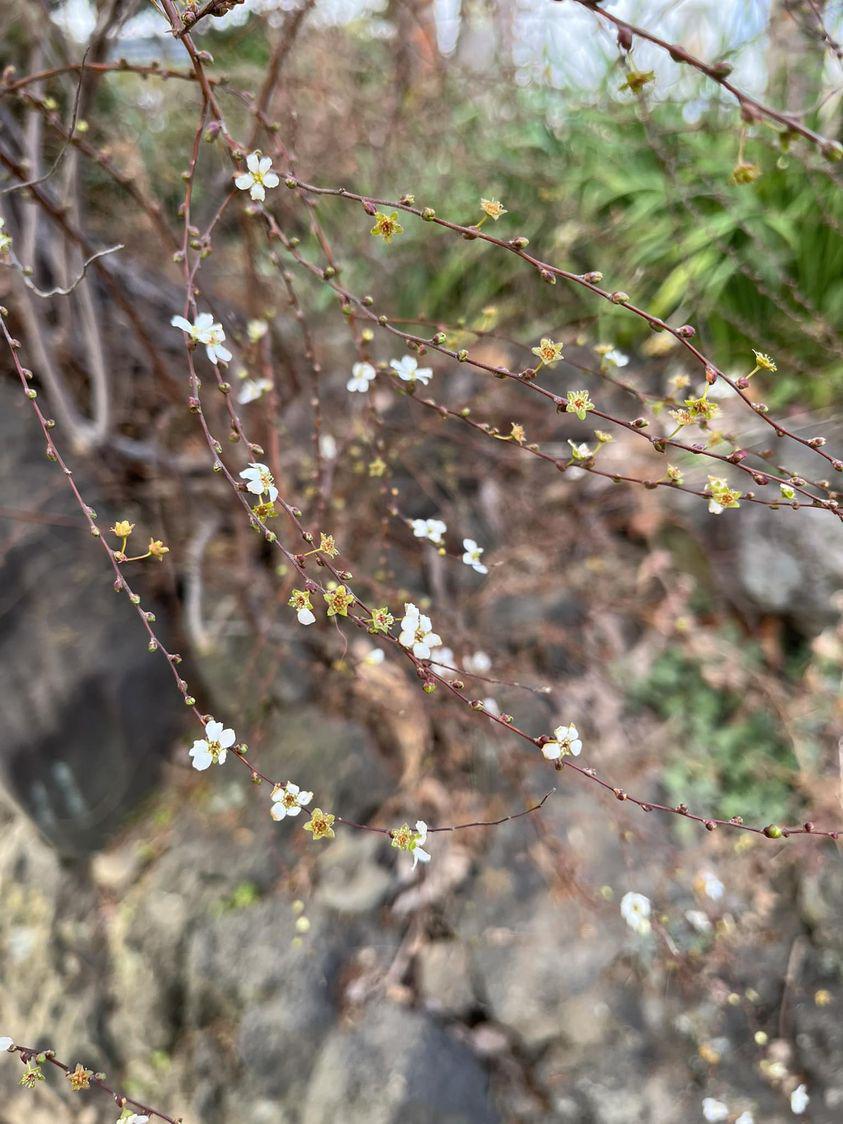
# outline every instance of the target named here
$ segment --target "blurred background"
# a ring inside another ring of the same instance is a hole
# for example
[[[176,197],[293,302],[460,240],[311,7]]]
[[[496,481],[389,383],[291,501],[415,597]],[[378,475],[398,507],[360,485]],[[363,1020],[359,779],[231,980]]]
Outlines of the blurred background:
[[[843,877],[837,843],[702,830],[679,817],[646,815],[566,770],[560,774],[440,691],[425,696],[404,665],[349,629],[301,628],[286,603],[296,578],[253,530],[217,474],[191,412],[182,335],[169,324],[183,309],[179,207],[202,102],[185,53],[155,3],[7,0],[0,17],[0,212],[13,245],[0,265],[0,297],[80,489],[104,528],[125,517],[171,550],[129,574],[203,710],[234,726],[262,771],[315,790],[320,806],[375,826],[499,819],[528,807],[557,785],[541,811],[494,828],[433,836],[424,872],[375,833],[342,831],[327,845],[269,817],[269,796],[234,763],[199,775],[186,755],[197,729],[80,518],[5,357],[0,388],[0,1033],[106,1072],[126,1092],[194,1123],[227,1124],[762,1121],[843,1120]],[[582,385],[608,414],[668,429],[668,411],[704,385],[675,339],[575,286],[545,284],[512,255],[407,216],[404,235],[383,246],[359,204],[286,190],[282,173],[388,200],[408,194],[449,220],[477,223],[480,197],[500,199],[509,213],[483,228],[577,274],[593,270],[671,325],[693,324],[703,351],[734,379],[753,369],[753,348],[775,357],[747,391],[793,432],[843,451],[843,222],[838,165],[818,148],[742,115],[725,91],[642,40],[626,51],[611,26],[573,0],[247,0],[194,31],[231,134],[273,155],[283,183],[265,204],[308,262],[334,261],[342,284],[402,330],[445,339],[485,365],[524,369],[540,336],[565,341],[565,359],[540,377],[555,394]],[[331,287],[272,244],[240,195],[221,219],[198,280],[233,349],[231,401],[307,526],[334,534],[357,589],[396,612],[407,599],[427,610],[470,690],[535,736],[574,721],[585,744],[581,762],[638,797],[750,823],[841,825],[842,527],[830,511],[752,505],[714,517],[699,494],[612,481],[663,477],[666,462],[631,430],[615,425],[597,460],[606,476],[525,455],[512,425],[554,461],[595,432],[523,388],[428,351],[431,387],[409,396],[382,374],[366,399],[345,390],[353,362],[399,360],[406,346],[343,312]],[[839,139],[843,4],[830,0],[622,0],[602,7],[731,70],[735,85]],[[712,389],[721,413],[690,440],[812,481],[830,471],[810,450],[778,437],[721,382]],[[18,1089],[19,1064],[0,1057],[0,1123],[113,1122],[106,1097],[72,1094],[52,1075],[34,1091]],[[203,231],[231,187],[231,164],[217,136],[202,141],[191,215]],[[205,416],[235,474],[251,459],[204,364]],[[619,903],[632,890],[653,903],[648,933],[626,924]],[[414,538],[408,519],[446,521],[446,550]],[[689,453],[670,458],[700,491],[713,462]],[[462,537],[484,545],[485,577],[460,563]],[[121,244],[76,284],[86,257]],[[641,91],[621,87],[652,70]]]

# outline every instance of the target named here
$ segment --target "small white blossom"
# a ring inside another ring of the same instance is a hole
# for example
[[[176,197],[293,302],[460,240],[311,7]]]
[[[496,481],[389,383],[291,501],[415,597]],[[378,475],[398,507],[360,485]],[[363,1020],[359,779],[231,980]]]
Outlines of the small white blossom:
[[[266,320],[260,319],[250,319],[247,325],[247,334],[251,343],[256,343],[266,335],[269,326]]]
[[[484,548],[480,547],[473,539],[463,539],[463,546],[464,552],[462,558],[463,563],[469,566],[478,573],[483,574],[488,574],[488,569],[481,561],[481,557],[484,552]]]
[[[754,1116],[748,1109],[739,1115],[735,1120],[735,1124],[754,1124]]]
[[[337,444],[335,438],[330,434],[321,434],[319,440],[319,449],[322,456],[328,460],[334,460],[337,455]]]
[[[402,620],[399,641],[404,647],[411,648],[417,659],[426,659],[430,658],[432,650],[441,646],[442,642],[440,637],[432,631],[432,625],[429,617],[420,613],[417,607],[411,603],[405,603],[404,608],[405,612]]]
[[[651,924],[650,920],[651,908],[651,901],[645,896],[636,892],[629,891],[623,895],[620,905],[620,911],[623,918],[631,929],[640,935],[645,935],[650,932]]]
[[[348,380],[346,386],[348,391],[364,393],[368,392],[370,384],[376,377],[376,370],[369,362],[356,362],[352,368],[352,378]]]
[[[455,658],[452,649],[445,647],[439,647],[436,652],[437,661],[431,663],[432,670],[445,677],[449,677],[453,676],[457,673],[455,669]]]
[[[267,156],[262,156],[258,150],[249,154],[246,161],[248,171],[239,175],[235,179],[235,186],[241,190],[249,190],[252,200],[262,202],[265,198],[265,188],[273,188],[279,186],[279,177],[271,169],[273,160]]]
[[[805,1111],[809,1103],[810,1098],[807,1092],[807,1088],[805,1084],[801,1084],[791,1093],[790,1100],[791,1111],[796,1115],[802,1115]]]
[[[710,1097],[705,1097],[702,1102],[702,1110],[704,1119],[711,1124],[717,1124],[728,1119],[729,1114],[729,1110],[727,1105],[720,1101]]]
[[[301,624],[306,626],[314,623],[316,619],[314,613],[308,607],[302,607],[296,613],[298,622]]]
[[[443,521],[435,519],[413,519],[411,521],[414,537],[427,539],[437,545],[441,545],[444,534],[447,532],[447,526]]]
[[[313,792],[303,791],[292,782],[288,782],[285,786],[274,786],[271,794],[272,806],[270,814],[274,820],[279,821],[288,816],[298,816],[304,806],[310,803],[313,797]]]
[[[712,871],[705,871],[701,876],[702,886],[705,894],[711,899],[716,901],[722,899],[725,889],[723,884]]]
[[[260,462],[251,462],[248,467],[239,473],[240,477],[247,481],[247,489],[250,493],[260,496],[268,492],[270,501],[274,502],[277,498],[279,493],[270,470],[266,465]]]
[[[577,757],[581,754],[582,744],[577,729],[572,723],[566,726],[561,725],[555,728],[553,738],[542,745],[541,750],[545,758],[549,760],[556,760],[569,755]]]
[[[215,366],[218,362],[229,363],[232,358],[231,352],[224,346],[225,334],[220,323],[214,321],[212,314],[208,313],[200,313],[192,324],[182,316],[174,316],[171,320],[171,325],[183,331],[194,341],[204,345],[209,359]]]
[[[427,825],[424,821],[418,820],[415,825],[416,831],[416,838],[411,847],[411,851],[413,858],[413,870],[419,861],[426,863],[430,861],[431,857],[429,853],[423,849],[421,845],[426,842],[428,830]]]
[[[14,1045],[13,1039],[7,1036],[2,1036],[0,1039],[0,1052],[9,1051]]]
[[[227,749],[233,745],[236,739],[233,729],[223,728],[223,724],[210,718],[205,727],[205,738],[201,740],[196,740],[189,751],[194,769],[205,771],[212,763],[222,764],[226,761]]]
[[[488,654],[482,651],[478,651],[468,656],[467,656],[463,662],[464,667],[467,672],[477,674],[482,674],[489,671],[492,666],[492,662]]]
[[[433,373],[432,368],[419,368],[417,358],[406,354],[401,360],[391,360],[390,365],[402,381],[413,383],[417,381],[426,386],[429,382]]]
[[[688,910],[685,914],[686,919],[691,926],[698,932],[702,934],[710,932],[712,928],[711,922],[707,915],[702,911],[698,910]]]
[[[588,460],[594,456],[593,451],[587,443],[577,443],[570,439],[567,439],[572,451],[572,458],[576,461],[583,461]]]
[[[238,404],[248,404],[261,398],[264,394],[272,389],[273,385],[272,381],[264,378],[258,379],[245,379],[241,385],[238,395]]]
[[[605,353],[602,357],[605,363],[621,368],[626,366],[629,362],[629,357],[617,349],[613,348]]]

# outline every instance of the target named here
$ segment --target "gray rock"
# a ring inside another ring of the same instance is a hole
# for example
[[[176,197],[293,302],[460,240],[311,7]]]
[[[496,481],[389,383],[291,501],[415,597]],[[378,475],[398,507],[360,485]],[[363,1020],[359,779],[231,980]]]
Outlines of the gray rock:
[[[477,1003],[471,979],[472,965],[466,948],[458,941],[437,941],[425,946],[421,951],[418,960],[418,985],[424,1001],[433,1010],[455,1016],[467,1015]]]
[[[304,1101],[302,1124],[446,1124],[495,1124],[500,1118],[489,1094],[487,1075],[467,1048],[451,1038],[429,1018],[417,1012],[382,1002],[366,1010],[359,1024],[332,1032],[326,1041],[313,1072]]]

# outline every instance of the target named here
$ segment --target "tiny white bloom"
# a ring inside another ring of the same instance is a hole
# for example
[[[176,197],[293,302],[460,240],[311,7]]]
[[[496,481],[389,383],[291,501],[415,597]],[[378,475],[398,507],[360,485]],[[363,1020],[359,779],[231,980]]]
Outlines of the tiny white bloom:
[[[376,370],[369,362],[356,362],[352,368],[352,378],[347,381],[346,388],[351,392],[357,392],[364,393],[368,392],[370,383],[376,378]]]
[[[445,647],[439,647],[436,652],[436,662],[431,663],[432,670],[445,677],[453,676],[457,674],[455,667],[455,658],[452,649]]]
[[[414,537],[427,539],[437,545],[441,545],[444,534],[447,532],[447,526],[443,521],[435,519],[413,519],[411,521]]]
[[[319,439],[319,449],[322,456],[329,460],[334,460],[337,455],[337,444],[335,438],[329,434],[322,434]]]
[[[484,548],[480,547],[473,539],[463,539],[463,546],[464,552],[462,558],[463,563],[469,566],[478,573],[483,574],[488,574],[488,569],[481,561],[481,557],[484,552]]]
[[[572,458],[576,461],[582,461],[590,459],[593,455],[593,451],[587,443],[577,443],[570,439],[567,439],[572,451]]]
[[[720,900],[723,896],[725,887],[722,882],[718,879],[714,873],[710,871],[706,871],[701,876],[703,888],[706,895],[713,900]]]
[[[297,614],[296,613],[298,622],[303,625],[309,625],[315,622],[316,619],[314,613],[307,606],[298,609]]]
[[[401,360],[391,360],[390,365],[402,381],[413,382],[417,381],[426,386],[429,382],[433,373],[431,368],[419,368],[417,358],[406,354]]]
[[[244,380],[238,394],[238,404],[248,404],[261,398],[264,394],[272,389],[273,385],[272,381],[268,379],[263,378],[259,379],[248,379]]]
[[[651,908],[651,901],[645,896],[636,892],[629,891],[623,895],[620,905],[620,912],[629,927],[640,935],[645,935],[650,932],[651,924],[650,920]]]
[[[416,831],[416,837],[411,847],[411,851],[413,858],[413,870],[419,861],[425,863],[429,862],[431,857],[429,853],[423,849],[421,845],[426,842],[428,829],[427,825],[424,821],[418,820],[415,825]]]
[[[0,1052],[9,1051],[14,1045],[13,1039],[7,1036],[2,1036],[4,1037],[0,1037]]]
[[[710,932],[712,928],[711,922],[707,915],[702,911],[698,910],[688,910],[685,914],[686,919],[691,926],[698,932],[702,934]]]
[[[313,792],[303,791],[292,782],[288,782],[285,786],[274,786],[271,795],[272,802],[271,815],[274,820],[279,821],[288,816],[298,816],[304,806],[310,803],[313,797]]]
[[[272,163],[271,157],[261,155],[258,150],[248,155],[246,163],[248,171],[239,175],[235,179],[235,186],[241,190],[249,190],[252,200],[261,201],[265,200],[265,188],[272,188],[277,187],[280,181],[276,173],[271,171]]]
[[[432,625],[429,617],[420,613],[417,607],[412,603],[405,603],[404,607],[405,611],[401,624],[399,642],[404,646],[412,650],[417,659],[429,659],[434,648],[441,647],[442,643],[441,638],[432,631]]]
[[[572,723],[566,726],[561,725],[554,729],[554,738],[542,745],[541,750],[545,758],[549,760],[557,760],[568,755],[577,757],[581,754],[582,744],[577,729]]]
[[[269,327],[267,321],[262,319],[250,319],[247,325],[247,334],[250,342],[255,343],[265,336]]]
[[[629,362],[629,356],[614,348],[604,354],[603,358],[605,362],[616,367],[625,367]]]
[[[251,462],[248,467],[239,473],[240,477],[247,481],[247,489],[250,493],[260,496],[268,492],[270,501],[274,502],[279,493],[270,470],[266,465],[260,462]]]
[[[713,498],[710,498],[708,506],[708,511],[713,514],[718,515],[722,513],[724,509],[722,505]]]
[[[790,1102],[791,1111],[796,1115],[802,1115],[805,1111],[809,1103],[810,1098],[807,1092],[807,1088],[805,1084],[801,1084],[791,1093]]]
[[[192,759],[193,767],[200,771],[205,771],[212,763],[222,764],[226,761],[227,749],[233,745],[236,739],[233,729],[223,727],[222,723],[210,718],[205,726],[205,738],[201,740],[195,740],[189,754]]]
[[[171,325],[176,327],[183,331],[193,340],[204,345],[209,359],[215,365],[221,361],[225,363],[230,362],[232,358],[231,352],[224,346],[225,334],[220,323],[214,321],[212,314],[208,313],[200,313],[192,324],[182,316],[174,316],[171,320]]]
[[[729,1110],[727,1105],[720,1101],[710,1097],[705,1097],[702,1102],[703,1117],[710,1124],[717,1124],[728,1119],[729,1114]]]
[[[489,671],[492,666],[492,662],[488,654],[482,651],[478,651],[468,656],[464,660],[465,671],[476,674],[482,674]]]

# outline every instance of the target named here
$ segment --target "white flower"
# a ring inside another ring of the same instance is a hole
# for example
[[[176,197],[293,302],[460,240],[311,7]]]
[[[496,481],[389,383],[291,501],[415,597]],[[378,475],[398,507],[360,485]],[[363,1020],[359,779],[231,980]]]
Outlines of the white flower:
[[[205,726],[205,739],[195,741],[188,754],[192,757],[193,768],[204,772],[212,763],[222,764],[226,761],[227,749],[233,745],[236,739],[233,729],[223,728],[223,724],[210,718]]]
[[[480,561],[481,557],[484,552],[484,548],[480,547],[473,539],[463,539],[463,545],[464,553],[462,557],[463,563],[469,566],[478,573],[483,574],[488,574],[488,568]]]
[[[457,673],[455,669],[455,658],[452,649],[445,647],[439,647],[436,652],[437,661],[431,663],[432,670],[445,677],[453,676]]]
[[[627,925],[637,933],[645,936],[650,931],[651,925],[650,921],[651,903],[647,897],[637,892],[628,891],[623,897],[620,904],[620,912]]]
[[[404,646],[412,649],[414,655],[419,659],[430,659],[432,649],[441,647],[442,643],[441,638],[432,631],[432,625],[429,617],[420,613],[417,607],[411,603],[405,603],[404,607],[405,611],[401,624],[399,642]]]
[[[259,496],[268,493],[270,501],[274,502],[279,493],[270,470],[266,465],[259,462],[251,462],[248,467],[239,473],[240,477],[247,481],[247,491]]]
[[[447,531],[447,526],[443,521],[435,519],[413,519],[411,521],[414,537],[427,539],[437,545],[441,545],[443,536]]]
[[[629,357],[617,349],[613,348],[603,355],[603,359],[605,363],[610,364],[616,367],[625,367],[629,362]]]
[[[559,725],[554,731],[554,737],[542,745],[541,750],[545,758],[549,760],[556,760],[569,755],[577,757],[581,754],[582,744],[577,729],[572,723],[566,726]]]
[[[702,934],[710,932],[712,928],[711,922],[707,915],[702,911],[698,910],[688,910],[685,914],[686,919],[691,926],[698,932]]]
[[[235,179],[235,186],[241,190],[249,190],[252,200],[263,201],[265,197],[265,188],[272,188],[277,187],[280,181],[276,173],[271,171],[272,159],[267,156],[262,156],[258,150],[249,154],[246,161],[248,171],[239,175]]]
[[[750,1111],[746,1110],[740,1114],[740,1116],[735,1120],[735,1124],[754,1124],[754,1116]]]
[[[352,368],[352,378],[347,381],[346,388],[351,392],[357,392],[364,393],[368,392],[369,386],[376,376],[376,371],[372,364],[365,362],[356,362]]]
[[[273,386],[272,380],[262,378],[260,379],[246,379],[242,384],[238,394],[238,403],[243,404],[247,404],[257,400],[263,396],[263,394],[271,390]]]
[[[722,513],[724,509],[722,505],[713,498],[710,498],[708,506],[708,511],[713,514],[718,515]]]
[[[334,460],[337,455],[337,444],[335,438],[330,434],[321,434],[319,440],[319,449],[322,456],[329,460]]]
[[[268,330],[268,324],[266,320],[260,319],[250,319],[247,325],[247,334],[250,342],[255,343],[265,336]]]
[[[805,1111],[808,1105],[810,1098],[807,1092],[807,1088],[805,1084],[801,1084],[791,1093],[790,1102],[791,1111],[796,1115],[802,1115]]]
[[[464,668],[467,672],[477,674],[482,674],[489,671],[492,666],[492,662],[488,654],[482,651],[478,651],[468,656],[463,661]]]
[[[720,1101],[710,1097],[705,1097],[702,1102],[702,1110],[704,1119],[711,1124],[728,1120],[729,1110],[727,1105]]]
[[[432,368],[418,368],[418,362],[414,356],[406,355],[400,360],[391,360],[390,365],[402,381],[413,382],[419,381],[423,385],[427,385],[433,375]]]
[[[225,334],[220,323],[214,321],[211,313],[200,313],[192,324],[182,316],[174,316],[171,320],[171,325],[181,329],[194,341],[205,345],[207,355],[210,361],[216,365],[220,361],[226,363],[231,361],[233,355],[223,344]]]
[[[567,439],[572,451],[572,458],[576,461],[582,461],[590,459],[593,455],[593,451],[587,443],[577,443],[570,439]]]
[[[275,786],[272,791],[271,798],[273,802],[270,814],[274,820],[279,821],[288,816],[298,816],[304,806],[310,803],[313,797],[313,792],[303,791],[291,781],[284,786]]]
[[[296,613],[298,622],[303,625],[309,625],[315,622],[316,619],[314,614],[310,608],[303,606]]]
[[[428,829],[427,824],[420,820],[415,823],[416,836],[410,847],[410,851],[413,857],[413,869],[415,869],[419,861],[425,863],[429,862],[431,857],[429,853],[423,849],[421,845],[426,842]]]
[[[0,1052],[9,1051],[14,1045],[13,1039],[7,1036],[2,1036],[4,1037],[0,1037]]]
[[[701,875],[701,879],[704,892],[711,899],[716,901],[721,899],[724,893],[724,884],[710,871],[706,871]]]

